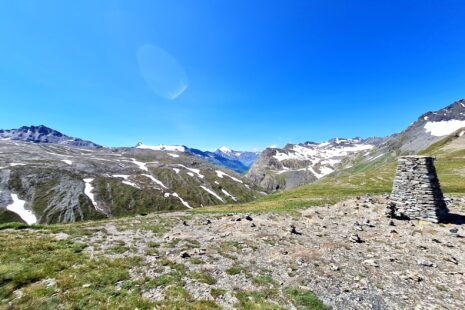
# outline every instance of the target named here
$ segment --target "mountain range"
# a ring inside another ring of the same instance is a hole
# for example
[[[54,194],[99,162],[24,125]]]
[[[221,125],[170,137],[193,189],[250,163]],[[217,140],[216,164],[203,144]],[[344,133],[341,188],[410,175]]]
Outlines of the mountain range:
[[[445,185],[451,188],[461,183],[457,181],[463,168],[460,154],[465,124],[465,100],[463,99],[437,111],[425,113],[403,131],[387,137],[359,138],[336,138],[323,142],[307,142],[296,144],[289,144],[282,148],[268,148],[260,153],[235,151],[223,146],[213,152],[196,149],[181,145],[161,145],[151,146],[140,143],[133,147],[106,148],[92,142],[68,136],[44,126],[26,126],[16,129],[0,130],[0,222],[17,221],[44,223],[62,223],[146,213],[154,211],[181,210],[219,204],[232,204],[251,201],[274,191],[293,188],[312,183],[323,187],[336,184],[355,187],[368,186],[382,192],[388,191],[397,156],[405,154],[436,154],[447,159],[438,165],[446,172]]]

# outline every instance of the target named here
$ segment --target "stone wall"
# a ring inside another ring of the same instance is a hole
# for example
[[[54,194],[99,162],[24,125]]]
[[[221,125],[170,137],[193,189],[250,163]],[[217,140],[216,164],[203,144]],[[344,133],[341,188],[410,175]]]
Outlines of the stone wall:
[[[442,221],[447,216],[448,211],[436,172],[433,158],[424,156],[403,156],[398,158],[398,163],[391,196],[391,201],[388,206],[388,216],[430,221],[436,223]]]

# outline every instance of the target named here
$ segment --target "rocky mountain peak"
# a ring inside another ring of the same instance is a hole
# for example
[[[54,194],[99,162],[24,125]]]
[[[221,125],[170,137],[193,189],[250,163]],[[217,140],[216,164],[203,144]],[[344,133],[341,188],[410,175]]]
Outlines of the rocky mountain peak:
[[[101,146],[94,143],[90,141],[80,139],[68,136],[56,130],[43,125],[36,126],[32,125],[33,126],[23,126],[19,128],[15,129],[0,130],[0,139],[7,140],[22,141],[27,142],[38,143],[42,143],[61,144],[66,145],[83,147],[100,148]]]
[[[223,153],[232,153],[233,151],[229,148],[225,146],[222,146],[216,150]]]

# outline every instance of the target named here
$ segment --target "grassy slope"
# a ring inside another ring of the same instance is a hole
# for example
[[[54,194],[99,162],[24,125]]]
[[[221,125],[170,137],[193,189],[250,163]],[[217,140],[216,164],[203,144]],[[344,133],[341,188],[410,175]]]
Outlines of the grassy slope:
[[[121,245],[108,248],[102,253],[88,254],[84,250],[89,244],[68,240],[58,240],[53,233],[67,233],[71,239],[93,234],[97,232],[106,233],[102,225],[109,223],[117,226],[121,230],[132,230],[134,234],[143,231],[149,231],[160,237],[167,233],[173,224],[181,219],[166,219],[156,216],[146,218],[136,217],[60,225],[29,225],[12,223],[0,225],[0,305],[0,309],[188,309],[217,309],[222,309],[214,300],[196,299],[183,287],[187,278],[211,285],[217,280],[207,272],[190,272],[185,265],[163,258],[156,260],[160,269],[168,268],[170,272],[152,277],[146,277],[135,280],[130,275],[131,270],[146,268],[142,254],[107,257],[110,254],[118,254],[137,251]],[[275,289],[260,289],[265,279],[259,278],[256,291],[241,291],[233,292],[238,299],[237,308],[254,310],[265,309],[283,309],[275,304],[269,303],[268,298],[277,294]],[[299,309],[320,310],[327,309],[319,299],[309,290],[297,287],[282,288],[287,301]],[[165,292],[163,300],[155,302],[142,297],[142,293],[157,288]],[[144,256],[156,255],[159,244],[152,244]],[[211,295],[216,298],[224,295],[226,291],[212,288]],[[1,231],[4,229],[15,229],[15,231]],[[93,243],[93,247],[99,247],[99,243]]]
[[[263,211],[288,212],[293,209],[301,207],[314,206],[332,204],[352,196],[389,193],[391,189],[396,166],[396,157],[393,152],[369,162],[360,162],[352,167],[330,175],[317,182],[294,189],[270,195],[255,201],[238,205],[217,206],[196,210],[193,212],[259,212]],[[428,147],[419,154],[424,155],[430,155],[436,157],[436,168],[444,192],[450,194],[460,194],[465,193],[465,142],[465,136],[459,138],[457,134],[453,134]],[[456,146],[452,150],[451,145]],[[458,140],[463,139],[463,143]]]

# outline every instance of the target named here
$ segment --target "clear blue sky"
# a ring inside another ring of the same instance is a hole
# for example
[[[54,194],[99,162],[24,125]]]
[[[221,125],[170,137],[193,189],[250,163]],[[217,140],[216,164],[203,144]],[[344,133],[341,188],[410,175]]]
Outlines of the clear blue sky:
[[[15,128],[23,125],[44,124],[68,134],[111,146],[129,146],[141,141],[147,144],[183,144],[204,149],[213,149],[223,144],[236,149],[263,148],[272,144],[283,145],[288,142],[319,141],[334,137],[386,135],[401,130],[425,111],[438,109],[465,96],[465,1],[456,0],[312,1],[195,0],[187,1],[22,1],[6,0],[0,2],[0,128]]]

